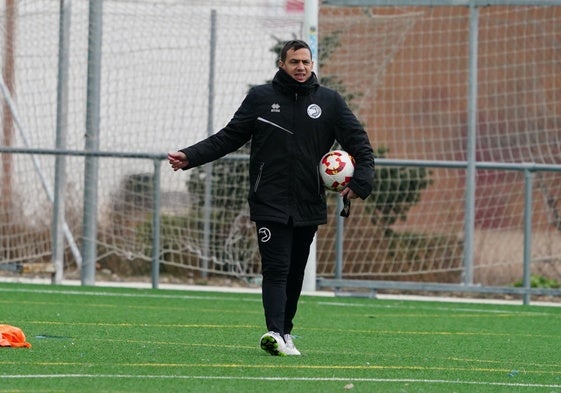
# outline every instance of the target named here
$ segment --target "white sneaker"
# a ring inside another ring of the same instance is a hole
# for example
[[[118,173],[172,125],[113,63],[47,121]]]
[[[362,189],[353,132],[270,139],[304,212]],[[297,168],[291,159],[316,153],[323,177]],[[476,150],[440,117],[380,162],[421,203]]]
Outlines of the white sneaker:
[[[286,344],[286,355],[291,356],[300,356],[301,354],[299,350],[295,347],[293,340],[293,336],[289,334],[285,334],[284,336],[284,340]]]
[[[260,347],[265,351],[274,356],[287,356],[287,348],[286,344],[284,340],[279,333],[271,331],[266,333],[261,337],[260,342]]]

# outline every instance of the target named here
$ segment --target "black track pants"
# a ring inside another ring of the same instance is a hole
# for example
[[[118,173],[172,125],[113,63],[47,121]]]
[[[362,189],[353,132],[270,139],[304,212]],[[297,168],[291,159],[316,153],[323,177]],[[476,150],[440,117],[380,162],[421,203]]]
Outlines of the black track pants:
[[[298,301],[301,293],[305,268],[313,238],[317,230],[317,226],[295,227],[291,223],[283,224],[268,222],[256,222],[259,249],[261,257],[263,278],[262,287],[262,298],[265,315],[265,319],[268,331],[275,331],[282,335],[291,333],[293,326],[293,319],[296,313]]]

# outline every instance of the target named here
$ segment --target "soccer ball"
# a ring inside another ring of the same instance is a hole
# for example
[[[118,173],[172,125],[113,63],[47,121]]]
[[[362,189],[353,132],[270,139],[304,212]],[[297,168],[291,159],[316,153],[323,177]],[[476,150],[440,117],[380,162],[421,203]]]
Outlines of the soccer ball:
[[[321,178],[326,189],[338,192],[343,190],[348,184],[352,178],[355,166],[355,161],[353,157],[345,151],[341,150],[334,150],[325,154],[320,161],[319,165]]]

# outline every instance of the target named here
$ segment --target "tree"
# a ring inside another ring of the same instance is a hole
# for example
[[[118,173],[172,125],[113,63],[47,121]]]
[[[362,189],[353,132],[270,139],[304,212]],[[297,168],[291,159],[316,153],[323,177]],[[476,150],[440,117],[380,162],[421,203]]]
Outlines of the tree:
[[[387,234],[391,233],[390,227],[398,220],[405,221],[407,217],[407,212],[416,204],[420,201],[421,192],[431,184],[430,173],[425,167],[378,167],[375,174],[374,189],[370,197],[366,200],[365,208],[371,215],[371,222],[375,225],[382,227]],[[382,147],[377,149],[376,154],[378,158],[384,158],[389,149]]]

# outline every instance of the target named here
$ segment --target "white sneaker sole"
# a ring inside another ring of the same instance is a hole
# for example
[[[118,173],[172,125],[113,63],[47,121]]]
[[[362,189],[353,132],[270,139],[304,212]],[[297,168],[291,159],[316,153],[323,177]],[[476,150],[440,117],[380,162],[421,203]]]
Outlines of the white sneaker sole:
[[[266,334],[261,338],[260,343],[261,349],[267,352],[273,356],[286,356],[286,353],[281,349],[281,345],[272,335]]]

